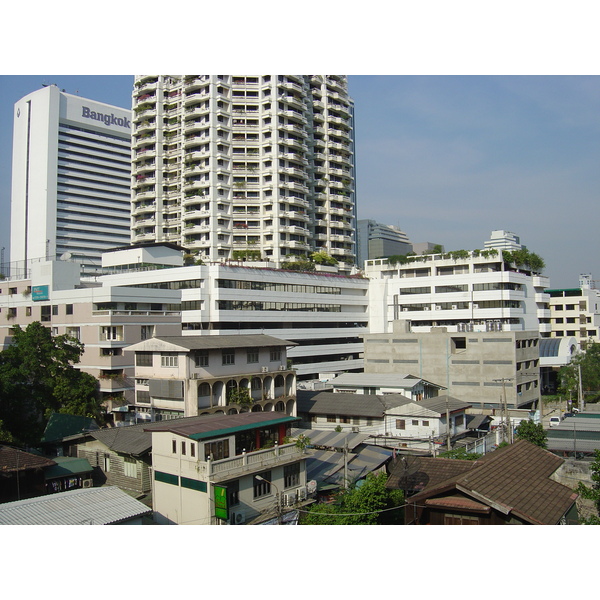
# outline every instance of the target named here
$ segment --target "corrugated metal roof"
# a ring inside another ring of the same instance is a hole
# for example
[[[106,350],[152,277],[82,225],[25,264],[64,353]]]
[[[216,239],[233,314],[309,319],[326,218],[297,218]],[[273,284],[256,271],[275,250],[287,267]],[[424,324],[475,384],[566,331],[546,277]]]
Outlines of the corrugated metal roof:
[[[291,428],[291,437],[296,437],[302,434],[310,438],[310,444],[316,446],[340,449],[347,447],[350,451],[362,443],[370,436],[366,434],[343,432],[338,432],[331,430],[319,430],[296,428]]]
[[[152,512],[149,508],[117,487],[111,486],[107,487],[74,490],[8,503],[0,504],[0,525],[80,525],[84,524],[105,525],[116,523],[145,515]]]
[[[344,373],[339,375],[334,379],[329,382],[335,387],[341,385],[349,385],[373,387],[400,387],[404,389],[411,389],[425,380],[409,374],[392,374],[370,373]]]
[[[93,468],[87,459],[74,457],[55,457],[54,459],[57,464],[46,469],[44,473],[46,481],[47,480],[65,476],[91,473]]]

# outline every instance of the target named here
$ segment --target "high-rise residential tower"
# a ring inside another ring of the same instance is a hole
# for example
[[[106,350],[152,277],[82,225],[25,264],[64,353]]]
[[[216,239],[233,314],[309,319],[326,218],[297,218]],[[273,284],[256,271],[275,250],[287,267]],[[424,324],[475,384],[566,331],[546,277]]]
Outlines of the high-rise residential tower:
[[[163,75],[136,76],[133,95],[132,242],[172,242],[180,244],[205,261],[220,261],[227,259],[268,260],[278,265],[323,250],[338,260],[343,272],[356,263],[355,229],[356,217],[354,165],[353,103],[348,94],[347,77],[331,75],[316,76],[270,75],[255,76]]]
[[[13,149],[11,210],[11,237],[10,256],[13,274],[25,276],[31,262],[65,255],[83,263],[100,263],[101,252],[130,242],[131,111],[65,93],[52,84],[26,96],[15,103]]]

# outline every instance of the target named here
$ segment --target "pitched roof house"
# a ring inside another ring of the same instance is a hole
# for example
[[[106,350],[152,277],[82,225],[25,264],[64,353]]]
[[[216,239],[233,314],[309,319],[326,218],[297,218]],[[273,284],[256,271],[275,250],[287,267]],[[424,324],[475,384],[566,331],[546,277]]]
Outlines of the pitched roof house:
[[[552,479],[553,475],[564,461],[555,455],[524,440],[490,453],[475,461],[463,461],[424,457],[419,459],[418,469],[406,478],[406,466],[399,458],[391,466],[391,476],[386,485],[391,488],[408,487],[418,492],[408,498],[405,514],[405,524],[487,524],[492,525],[515,524],[577,524],[576,492]]]

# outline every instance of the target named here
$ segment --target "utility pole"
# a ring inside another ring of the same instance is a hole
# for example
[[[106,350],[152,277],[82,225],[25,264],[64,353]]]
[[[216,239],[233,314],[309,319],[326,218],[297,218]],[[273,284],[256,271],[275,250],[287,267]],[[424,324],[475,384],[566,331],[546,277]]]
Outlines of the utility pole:
[[[578,407],[581,413],[584,409],[582,386],[581,364],[579,364],[578,367]]]
[[[447,394],[446,397],[446,410],[447,432],[447,449],[449,452],[452,448],[451,447],[451,438],[450,421],[449,402]]]
[[[512,381],[512,378],[501,378],[492,380],[495,382],[502,382],[502,391],[503,413],[503,423],[502,427],[503,431],[502,436],[503,441],[510,442],[509,432],[510,430],[510,419],[508,413],[505,384],[506,381]]]

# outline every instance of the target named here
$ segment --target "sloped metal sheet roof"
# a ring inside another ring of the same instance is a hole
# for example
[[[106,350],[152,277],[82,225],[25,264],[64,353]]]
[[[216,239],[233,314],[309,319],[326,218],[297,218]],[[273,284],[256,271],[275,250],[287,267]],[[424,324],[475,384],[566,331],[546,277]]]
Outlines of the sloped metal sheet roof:
[[[381,418],[387,409],[402,405],[412,401],[400,394],[380,395],[344,393],[297,391],[298,413],[321,414],[332,414]]]
[[[111,486],[107,487],[74,490],[8,503],[0,504],[0,525],[80,525],[84,524],[103,525],[113,524],[152,513],[149,508],[117,487]]]
[[[408,374],[392,374],[370,373],[344,373],[339,375],[328,383],[335,387],[341,385],[350,385],[374,387],[400,387],[404,389],[411,389],[423,382],[441,387],[415,376]]]
[[[310,444],[314,446],[342,449],[347,446],[348,450],[353,450],[357,446],[364,442],[370,436],[366,434],[320,430],[296,428],[291,428],[291,437],[296,437],[302,434],[310,438]]]
[[[159,336],[128,346],[127,351],[157,351],[163,349],[170,349],[183,351],[201,349],[245,348],[250,347],[283,346],[296,346],[298,343],[264,334],[243,334],[241,335],[201,335],[179,336]]]
[[[344,485],[344,453],[340,452],[324,450],[314,450],[306,460],[307,479],[317,481],[317,488],[330,485],[339,486]],[[384,448],[373,446],[365,446],[356,452],[347,454],[348,463],[347,467],[349,480],[353,481],[361,478],[381,467],[392,455],[392,451]]]

